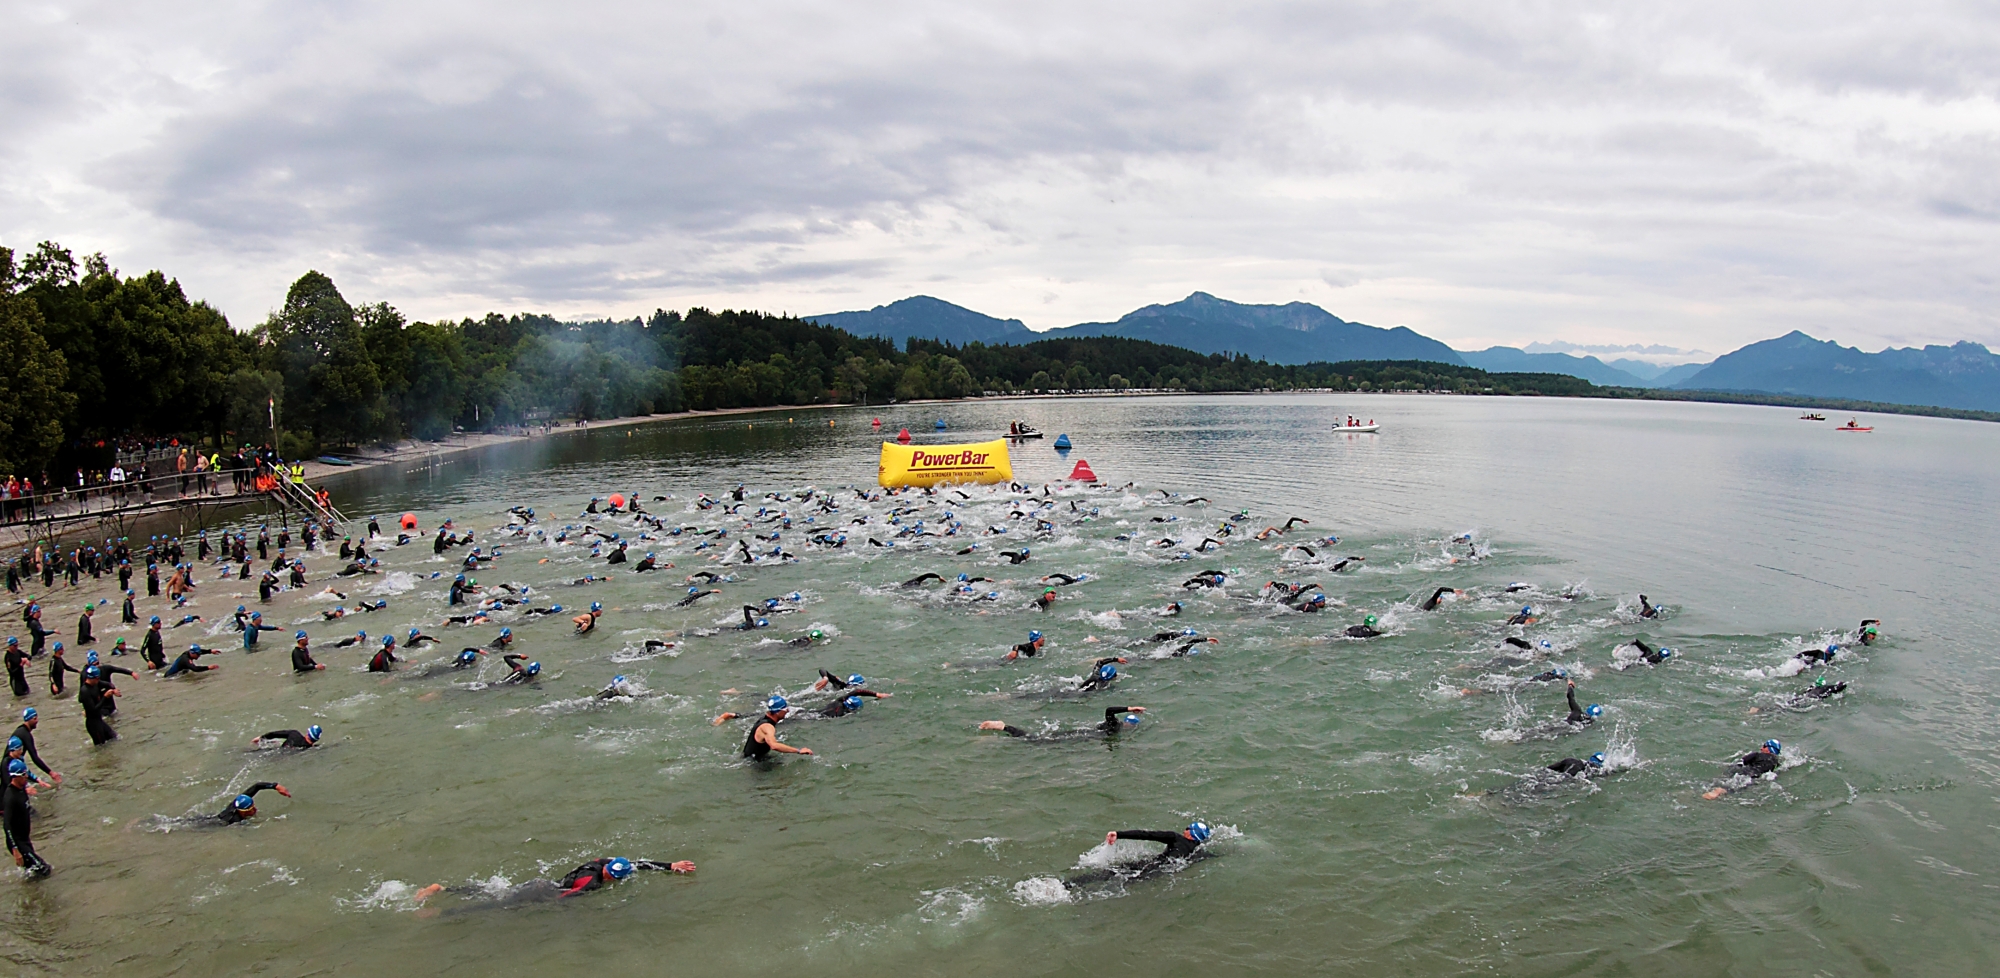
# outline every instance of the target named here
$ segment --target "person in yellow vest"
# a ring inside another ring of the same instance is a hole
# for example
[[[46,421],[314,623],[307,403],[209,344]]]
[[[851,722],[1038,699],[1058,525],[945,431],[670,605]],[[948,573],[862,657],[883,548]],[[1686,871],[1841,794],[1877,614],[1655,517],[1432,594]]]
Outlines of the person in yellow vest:
[[[294,462],[291,467],[291,480],[294,485],[303,486],[305,482],[304,477],[304,468],[302,463]]]

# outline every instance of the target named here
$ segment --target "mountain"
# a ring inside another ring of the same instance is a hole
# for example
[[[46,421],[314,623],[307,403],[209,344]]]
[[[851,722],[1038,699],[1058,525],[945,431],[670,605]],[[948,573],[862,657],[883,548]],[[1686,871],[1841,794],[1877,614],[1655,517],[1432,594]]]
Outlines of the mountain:
[[[1466,364],[1491,372],[1521,372],[1561,374],[1580,378],[1604,386],[1651,387],[1652,383],[1632,373],[1604,363],[1594,356],[1579,357],[1565,353],[1529,353],[1516,348],[1498,346],[1475,352],[1460,351],[1459,355]]]
[[[1197,291],[1179,302],[1147,306],[1109,323],[1086,323],[1042,333],[1042,339],[1076,336],[1121,336],[1212,353],[1231,352],[1282,364],[1352,360],[1419,360],[1463,365],[1460,355],[1444,344],[1402,326],[1386,329],[1341,320],[1315,305],[1299,302],[1277,305],[1241,304]]]
[[[1695,375],[1710,365],[1709,363],[1690,363],[1676,366],[1666,370],[1651,379],[1650,384],[1657,387],[1672,387]]]
[[[1755,343],[1721,357],[1692,376],[1672,386],[1678,389],[1775,393],[1991,411],[2000,409],[2000,358],[1976,343],[1894,349],[1871,354],[1795,331],[1780,338]]]
[[[972,342],[991,344],[1029,342],[1039,338],[1018,319],[1000,320],[930,296],[914,296],[867,310],[801,317],[816,324],[842,329],[859,336],[878,336],[893,340],[900,350],[910,338],[936,339],[962,346]]]
[[[1633,375],[1644,381],[1650,381],[1669,371],[1669,367],[1647,361],[1635,360],[1627,358],[1621,358],[1606,362],[1607,365]]]

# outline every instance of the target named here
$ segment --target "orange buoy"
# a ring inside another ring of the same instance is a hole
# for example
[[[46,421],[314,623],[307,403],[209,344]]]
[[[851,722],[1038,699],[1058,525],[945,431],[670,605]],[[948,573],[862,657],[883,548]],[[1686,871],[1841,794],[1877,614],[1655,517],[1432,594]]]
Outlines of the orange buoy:
[[[622,508],[625,503],[625,497],[619,493],[612,493],[608,498],[610,503],[613,508]]]
[[[412,531],[417,529],[418,523],[417,516],[413,513],[405,513],[400,518],[400,524],[402,529]]]
[[[1096,483],[1098,479],[1088,464],[1086,460],[1079,459],[1068,478],[1073,481]]]
[[[896,440],[900,443],[906,444],[911,441],[911,436],[907,428],[900,430]]]

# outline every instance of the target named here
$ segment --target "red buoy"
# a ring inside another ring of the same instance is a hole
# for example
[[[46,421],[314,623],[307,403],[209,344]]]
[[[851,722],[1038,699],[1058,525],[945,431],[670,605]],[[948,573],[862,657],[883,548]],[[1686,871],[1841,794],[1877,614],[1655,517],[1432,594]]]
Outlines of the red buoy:
[[[405,513],[400,518],[400,524],[402,528],[407,531],[414,531],[418,525],[418,521],[415,513]]]
[[[873,419],[871,423],[873,427],[879,428],[883,425],[878,416],[878,418]]]
[[[619,493],[612,493],[609,497],[609,502],[614,509],[622,508],[625,503],[625,497]]]
[[[1095,483],[1098,479],[1088,464],[1086,460],[1079,459],[1068,478],[1072,481]]]
[[[907,428],[900,430],[896,440],[900,443],[906,444],[911,441],[911,436]]]

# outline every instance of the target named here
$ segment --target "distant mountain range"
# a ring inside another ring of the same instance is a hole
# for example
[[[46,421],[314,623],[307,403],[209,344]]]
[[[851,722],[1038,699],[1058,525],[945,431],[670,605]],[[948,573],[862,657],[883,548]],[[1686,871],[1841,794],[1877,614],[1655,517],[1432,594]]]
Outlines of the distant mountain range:
[[[1606,363],[1593,356],[1527,352],[1510,346],[1463,352],[1402,326],[1387,329],[1342,320],[1313,304],[1260,305],[1237,303],[1197,291],[1179,302],[1142,307],[1110,323],[1089,323],[1035,332],[1016,319],[1000,320],[929,296],[916,296],[868,310],[804,317],[860,335],[886,337],[901,346],[912,338],[993,345],[1082,336],[1121,336],[1211,353],[1234,353],[1283,364],[1353,360],[1419,360],[1470,366],[1493,372],[1534,372],[1572,375],[1600,385],[1794,395],[2000,412],[2000,358],[1976,343],[1885,350],[1873,355],[1799,332],[1749,345],[1709,363],[1667,367],[1625,358]]]

